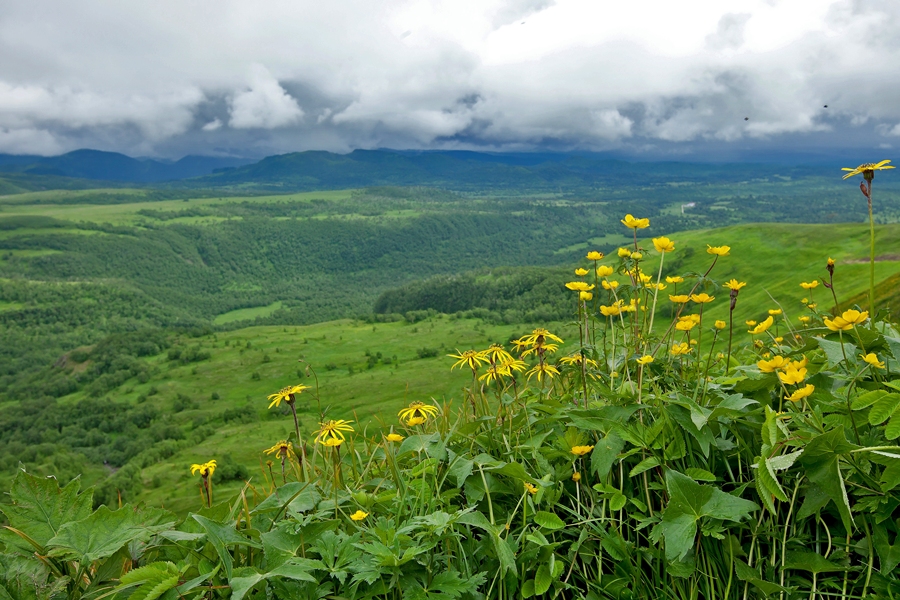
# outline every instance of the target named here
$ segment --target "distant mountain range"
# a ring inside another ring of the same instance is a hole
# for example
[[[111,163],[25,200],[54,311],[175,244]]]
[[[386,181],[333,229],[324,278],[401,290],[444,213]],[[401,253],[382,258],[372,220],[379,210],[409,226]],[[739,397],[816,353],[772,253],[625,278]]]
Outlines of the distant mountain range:
[[[28,175],[65,177],[103,181],[138,183],[155,183],[193,178],[211,174],[220,169],[232,168],[245,165],[255,161],[246,159],[200,156],[187,156],[175,162],[167,162],[151,159],[137,159],[118,153],[83,149],[67,153],[59,156],[47,157],[28,155],[14,155],[0,154],[0,177],[4,172]]]
[[[461,190],[494,189],[521,189],[557,191],[610,186],[637,186],[657,183],[739,181],[779,174],[795,177],[832,174],[837,165],[796,166],[748,163],[627,162],[601,154],[579,153],[488,153],[464,151],[426,151],[356,150],[345,155],[316,150],[271,156],[258,161],[246,159],[199,156],[187,156],[175,162],[132,158],[122,154],[92,150],[78,150],[58,156],[47,157],[0,154],[0,176],[53,179],[61,177],[113,182],[117,184],[165,184],[182,188],[247,187],[270,191],[292,191],[380,186],[430,186]]]

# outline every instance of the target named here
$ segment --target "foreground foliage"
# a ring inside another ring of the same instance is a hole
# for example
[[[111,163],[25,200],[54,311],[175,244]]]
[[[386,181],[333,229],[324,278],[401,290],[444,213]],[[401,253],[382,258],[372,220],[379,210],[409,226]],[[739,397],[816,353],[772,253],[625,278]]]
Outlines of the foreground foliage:
[[[728,302],[731,316],[746,283],[733,279],[720,285],[710,275],[730,255],[728,246],[708,246],[709,268],[703,273],[665,273],[665,256],[678,246],[670,239],[637,240],[647,221],[629,215],[621,222],[633,232],[634,244],[611,259],[592,251],[567,287],[578,316],[578,351],[556,359],[561,339],[542,328],[505,346],[457,351],[451,356],[469,383],[459,406],[412,403],[387,430],[371,433],[322,412],[315,386],[293,385],[269,396],[272,407],[289,406],[295,433],[267,449],[263,475],[249,482],[238,497],[218,503],[212,479],[217,457],[197,457],[198,511],[181,518],[163,510],[129,505],[92,511],[92,493],[20,472],[3,510],[8,523],[2,534],[0,598],[235,598],[643,598],[894,598],[900,595],[900,490],[900,362],[900,333],[885,317],[858,310],[837,310],[840,270],[824,259],[821,280],[798,282],[808,293],[800,319],[788,320],[784,306],[757,307],[766,319],[744,323],[704,318],[705,306]],[[314,403],[322,418],[317,432],[302,431],[296,418],[296,404]],[[642,266],[652,252],[661,255],[657,272],[645,273]]]

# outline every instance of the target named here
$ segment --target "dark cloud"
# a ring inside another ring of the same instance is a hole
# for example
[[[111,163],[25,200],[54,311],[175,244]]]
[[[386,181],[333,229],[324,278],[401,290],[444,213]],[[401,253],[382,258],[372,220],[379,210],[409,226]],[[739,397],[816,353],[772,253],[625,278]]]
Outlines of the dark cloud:
[[[891,147],[900,141],[900,66],[900,4],[857,0],[826,0],[816,3],[740,0],[725,5],[715,0],[700,0],[690,8],[665,0],[619,3],[584,0],[347,0],[329,4],[292,0],[252,3],[245,0],[140,3],[115,0],[0,2],[0,53],[15,60],[0,61],[0,152],[53,154],[84,146],[172,158],[191,153],[253,156],[306,149],[345,151],[361,147],[599,150],[697,156],[768,148]]]

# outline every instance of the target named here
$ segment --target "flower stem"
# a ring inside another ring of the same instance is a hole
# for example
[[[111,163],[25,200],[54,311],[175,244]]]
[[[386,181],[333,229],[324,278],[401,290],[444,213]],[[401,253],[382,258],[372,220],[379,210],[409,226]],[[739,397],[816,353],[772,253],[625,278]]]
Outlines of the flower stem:
[[[869,313],[874,319],[875,311],[874,291],[875,287],[875,237],[872,202],[871,196],[872,190],[872,179],[868,180],[868,193],[867,198],[870,229],[870,278],[869,301]]]

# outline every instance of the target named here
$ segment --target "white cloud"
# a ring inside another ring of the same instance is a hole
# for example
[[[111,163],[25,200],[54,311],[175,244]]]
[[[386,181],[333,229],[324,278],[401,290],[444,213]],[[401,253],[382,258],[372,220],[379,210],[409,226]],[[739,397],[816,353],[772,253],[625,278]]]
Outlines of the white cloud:
[[[229,126],[239,129],[248,129],[253,128],[272,129],[295,124],[303,117],[304,112],[297,103],[262,65],[254,65],[252,69],[250,88],[235,94],[230,103],[230,115]]]
[[[55,152],[85,145],[129,152],[197,153],[222,144],[259,153],[319,148],[450,146],[604,148],[625,144],[635,148],[719,142],[780,143],[791,136],[832,135],[833,145],[845,144],[846,132],[898,135],[900,83],[900,3],[837,0],[774,2],[763,0],[637,0],[629,4],[594,0],[359,0],[324,3],[307,0],[218,0],[131,2],[45,0],[40,3],[7,3],[0,15],[0,53],[17,59],[0,62],[0,126],[6,151],[29,148]]]

